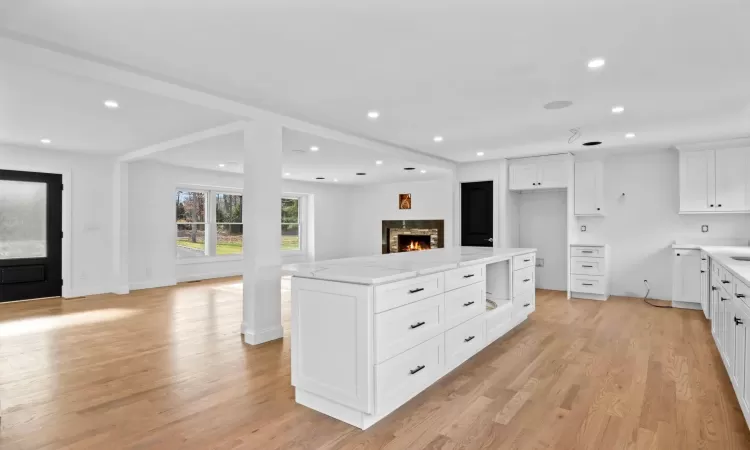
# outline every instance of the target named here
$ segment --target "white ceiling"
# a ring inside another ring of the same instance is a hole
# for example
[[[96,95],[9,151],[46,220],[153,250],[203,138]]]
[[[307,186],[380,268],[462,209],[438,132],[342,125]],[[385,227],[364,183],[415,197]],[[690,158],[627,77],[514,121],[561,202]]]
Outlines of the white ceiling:
[[[117,154],[139,149],[143,147],[236,120],[233,116],[142,92],[30,66],[12,63],[0,57],[0,142],[78,151]],[[121,107],[111,110],[104,107],[103,102],[110,99],[116,100]],[[42,145],[40,139],[49,139],[52,144]]]
[[[405,159],[366,150],[331,140],[324,139],[304,133],[284,129],[283,140],[283,174],[286,179],[327,183],[352,184],[367,184],[400,181],[433,179],[449,175],[449,170],[411,162]],[[201,169],[239,173],[243,173],[243,134],[238,132],[201,141],[153,154],[150,158],[170,164]],[[405,171],[404,167],[415,167],[414,171]],[[318,152],[309,151],[312,146],[318,147]],[[366,176],[357,176],[356,172],[365,172]],[[377,160],[383,161],[383,165],[376,165]],[[315,180],[323,176],[326,180]]]
[[[461,161],[475,160],[477,150],[484,150],[487,158],[581,150],[580,141],[568,145],[569,129],[581,126],[584,140],[603,140],[603,147],[660,146],[750,134],[750,26],[750,3],[745,0],[545,0],[413,0],[409,2],[390,0],[324,0],[312,3],[301,0],[211,0],[113,0],[102,2],[76,0],[6,1],[0,24],[6,30],[156,74],[262,107],[320,124]],[[571,108],[552,112],[541,107],[552,100],[573,100]],[[608,61],[603,71],[587,71],[586,61],[599,55]],[[372,108],[382,112],[378,121],[368,121],[365,113]],[[623,115],[611,115],[610,108],[618,104],[626,106]],[[446,138],[440,145],[431,140],[436,133]],[[626,131],[638,134],[635,139],[625,140]]]

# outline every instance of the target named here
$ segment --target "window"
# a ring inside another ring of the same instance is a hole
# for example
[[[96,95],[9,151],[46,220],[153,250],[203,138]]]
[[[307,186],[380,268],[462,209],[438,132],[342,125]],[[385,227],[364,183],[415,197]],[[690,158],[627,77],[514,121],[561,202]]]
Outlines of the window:
[[[285,197],[281,199],[281,247],[282,251],[301,251],[300,226],[300,213],[299,215],[300,198],[290,197]]]
[[[206,256],[242,255],[243,248],[242,235],[243,231],[242,220],[242,195],[237,193],[178,189],[175,196],[176,204],[177,233],[176,238],[176,255],[178,259],[187,259]]]

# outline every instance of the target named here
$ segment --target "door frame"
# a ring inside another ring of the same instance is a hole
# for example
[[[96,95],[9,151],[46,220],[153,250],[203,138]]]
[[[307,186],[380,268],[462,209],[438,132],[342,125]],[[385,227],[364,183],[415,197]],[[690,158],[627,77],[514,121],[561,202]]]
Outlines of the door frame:
[[[42,166],[19,164],[12,164],[1,163],[0,169],[16,171],[45,173],[62,175],[63,190],[62,197],[62,229],[63,233],[62,246],[62,277],[63,281],[62,292],[62,298],[69,298],[74,297],[73,284],[71,275],[72,247],[72,234],[71,225],[72,217],[71,172],[69,169],[61,170]]]

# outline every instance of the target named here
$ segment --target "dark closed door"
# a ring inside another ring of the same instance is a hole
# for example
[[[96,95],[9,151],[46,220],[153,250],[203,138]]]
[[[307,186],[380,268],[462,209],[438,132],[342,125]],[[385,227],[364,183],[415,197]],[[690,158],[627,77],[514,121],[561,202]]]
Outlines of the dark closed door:
[[[53,174],[0,170],[0,302],[36,298],[62,296],[62,175]]]
[[[494,238],[493,233],[493,181],[480,182],[461,183],[461,246],[473,246],[492,247]]]

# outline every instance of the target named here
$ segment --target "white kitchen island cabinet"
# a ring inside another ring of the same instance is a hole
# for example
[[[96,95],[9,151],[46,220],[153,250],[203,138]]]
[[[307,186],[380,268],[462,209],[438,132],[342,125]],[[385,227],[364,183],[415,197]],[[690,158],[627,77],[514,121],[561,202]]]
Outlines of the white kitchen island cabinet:
[[[534,272],[535,249],[502,249],[471,247],[454,248],[354,258],[284,266],[285,271],[292,274],[292,382],[299,403],[364,430],[402,405],[491,343],[525,320],[535,307]]]

